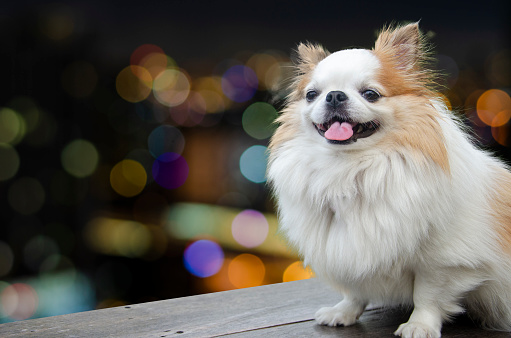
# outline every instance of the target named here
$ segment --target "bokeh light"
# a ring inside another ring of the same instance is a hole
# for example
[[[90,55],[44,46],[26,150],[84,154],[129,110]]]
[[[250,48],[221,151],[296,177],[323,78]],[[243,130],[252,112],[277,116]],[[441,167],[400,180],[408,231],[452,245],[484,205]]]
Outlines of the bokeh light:
[[[492,81],[495,86],[499,86],[508,87],[511,85],[511,50],[507,49],[504,49],[495,54],[491,59],[488,66],[487,73],[488,78]]]
[[[484,92],[477,100],[477,113],[482,122],[490,126],[497,127],[501,126],[507,123],[511,117],[511,97],[504,91],[496,89],[491,89]]]
[[[263,90],[272,89],[276,84],[279,80],[281,76],[281,67],[279,57],[273,53],[267,52],[269,53],[259,53],[252,55],[247,62],[247,66],[254,70],[258,78],[259,82],[259,88]]]
[[[254,255],[245,253],[237,256],[229,263],[228,274],[230,282],[237,288],[244,288],[262,285],[265,275],[266,269],[261,259]]]
[[[187,270],[194,275],[202,278],[211,276],[217,273],[220,269],[224,260],[224,254],[222,248],[215,242],[208,240],[199,240],[194,242],[187,247],[184,252],[184,264]]]
[[[185,140],[183,135],[180,130],[172,126],[168,125],[163,125],[154,129],[150,134],[148,138],[148,148],[153,157],[157,158],[165,153],[170,152],[181,155],[183,151],[185,144]]]
[[[71,9],[65,6],[56,6],[43,12],[40,16],[38,28],[39,28],[43,36],[55,41],[61,41],[70,38],[76,30],[75,18]]]
[[[2,108],[0,111],[0,143],[5,143],[16,144],[22,139],[25,134],[26,130],[25,122],[22,116],[15,111],[9,108]]]
[[[131,65],[135,65],[142,66],[143,64],[143,60],[147,58],[147,56],[151,55],[152,54],[164,54],[164,52],[159,46],[152,44],[143,44],[135,49],[131,55],[130,58],[130,63]]]
[[[13,266],[14,260],[14,255],[10,245],[2,241],[0,241],[0,277],[2,277],[8,274],[11,270]]]
[[[47,236],[40,235],[33,238],[25,245],[23,258],[26,266],[29,267],[32,271],[37,272],[39,271],[43,262],[49,257],[56,254],[59,254],[60,252],[59,248],[55,241]]]
[[[267,148],[261,145],[256,145],[250,147],[244,151],[240,158],[239,164],[241,172],[245,178],[255,183],[262,183],[266,181],[266,168],[268,159]]]
[[[315,277],[315,275],[311,269],[309,268],[304,268],[303,263],[302,261],[296,261],[290,265],[286,268],[283,274],[283,282],[287,282],[299,280],[307,279]]]
[[[95,146],[89,141],[81,139],[78,139],[71,142],[62,150],[61,157],[61,162],[64,169],[70,174],[78,178],[83,178],[92,175],[96,169],[99,161],[99,154]]]
[[[186,159],[178,154],[172,152],[168,152],[159,156],[154,161],[152,169],[152,174],[155,181],[161,186],[167,189],[175,189],[183,185],[187,180],[189,172],[189,168]]]
[[[260,140],[269,138],[272,135],[276,128],[274,121],[276,119],[277,115],[276,109],[270,104],[263,102],[257,102],[250,105],[244,112],[242,118],[242,125],[246,133],[255,138]]]
[[[156,99],[163,105],[169,107],[174,107],[183,103],[187,98],[190,92],[190,86],[191,88],[189,77],[182,71],[175,69],[166,69],[157,75],[153,84],[153,92]]]
[[[228,69],[223,75],[221,85],[222,83],[222,90],[227,97],[233,101],[238,102],[245,102],[249,100],[254,96],[258,86],[258,81],[257,76],[251,68],[241,65],[235,65]]]
[[[264,215],[259,211],[247,209],[241,212],[235,217],[232,223],[232,234],[235,240],[240,244],[248,248],[253,248],[262,244],[266,239],[269,229],[268,223]]]
[[[3,165],[0,165],[0,181],[4,181],[10,179],[15,176],[19,168],[20,163],[20,159],[18,153],[15,148],[8,144],[0,143],[0,163]]]
[[[152,88],[152,83],[153,79],[148,70],[140,66],[135,65],[126,67],[117,75],[116,84],[117,93],[125,100],[133,103],[145,100],[150,95]]]
[[[37,309],[39,300],[36,292],[32,286],[24,283],[15,283],[4,288],[0,294],[0,298],[3,314],[15,320],[24,320],[33,316]]]
[[[110,183],[113,189],[120,195],[126,197],[132,197],[138,195],[145,188],[147,181],[147,174],[143,166],[139,162],[129,159],[125,159],[116,164],[112,169],[110,175]]]
[[[139,257],[143,256],[150,251],[152,242],[152,233],[148,227],[141,223],[129,220],[104,217],[96,217],[87,224],[85,232],[85,237],[88,245],[95,251],[105,254],[129,257]]]
[[[205,105],[205,112],[210,113],[217,113],[226,110],[230,105],[233,101],[228,100],[224,93],[222,89],[222,78],[215,76],[211,76],[209,77],[203,77],[196,79],[193,83],[193,88],[195,92],[199,94]]]
[[[507,125],[504,125],[500,126],[495,126],[491,127],[491,132],[494,139],[497,143],[503,146],[509,146],[510,144],[509,139],[510,141],[509,134],[509,129]]]
[[[45,202],[46,196],[45,190],[39,181],[34,178],[28,177],[22,177],[13,182],[9,188],[8,193],[8,201],[10,206],[19,213],[26,215],[33,214],[40,210]]]

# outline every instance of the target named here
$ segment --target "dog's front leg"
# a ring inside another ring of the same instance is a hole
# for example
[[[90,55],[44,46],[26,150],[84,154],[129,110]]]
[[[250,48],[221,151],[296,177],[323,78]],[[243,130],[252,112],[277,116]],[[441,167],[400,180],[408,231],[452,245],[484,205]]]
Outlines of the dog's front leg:
[[[413,295],[414,309],[407,323],[401,324],[395,334],[404,338],[437,338],[441,336],[441,329],[443,320],[456,313],[464,311],[457,303],[460,295],[464,292],[463,288],[468,286],[450,282],[450,278],[453,272],[423,271],[425,272],[415,274]]]
[[[353,325],[357,320],[363,312],[367,304],[364,302],[355,298],[349,296],[345,296],[343,300],[336,305],[332,307],[324,307],[318,310],[315,315],[315,318],[318,323],[322,325],[335,326],[346,326]]]

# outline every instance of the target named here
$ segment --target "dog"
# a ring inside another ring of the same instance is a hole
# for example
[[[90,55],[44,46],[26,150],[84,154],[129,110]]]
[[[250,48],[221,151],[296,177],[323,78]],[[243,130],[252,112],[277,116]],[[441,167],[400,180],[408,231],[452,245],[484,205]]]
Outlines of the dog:
[[[478,149],[458,118],[451,112],[436,90],[437,74],[428,67],[431,59],[428,44],[417,23],[385,27],[379,34],[373,49],[349,49],[330,53],[320,45],[308,43],[299,45],[288,97],[269,145],[268,181],[276,199],[280,227],[289,242],[317,275],[342,293],[344,299],[336,305],[319,309],[314,316],[319,325],[346,326],[354,324],[369,304],[414,307],[409,320],[398,327],[395,335],[406,337],[440,337],[442,323],[465,311],[485,328],[511,331],[511,173],[506,165],[487,152]]]

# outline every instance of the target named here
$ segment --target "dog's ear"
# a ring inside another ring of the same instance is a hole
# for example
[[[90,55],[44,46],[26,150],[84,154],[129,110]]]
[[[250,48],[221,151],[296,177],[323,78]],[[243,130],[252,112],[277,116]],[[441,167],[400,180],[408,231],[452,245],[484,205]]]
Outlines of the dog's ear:
[[[330,54],[325,48],[318,44],[305,43],[301,43],[298,47],[295,53],[292,57],[293,62],[296,66],[299,74],[301,75],[306,74],[313,70],[318,63],[325,58]]]
[[[388,56],[392,56],[393,62],[397,69],[407,71],[417,68],[420,64],[421,58],[425,51],[425,45],[424,40],[419,29],[418,23],[412,23],[394,29],[390,27],[384,28],[380,33],[376,41],[374,49],[376,53],[384,54]]]
[[[375,43],[374,52],[382,64],[381,79],[388,89],[395,93],[412,91],[417,93],[432,90],[437,86],[438,75],[430,66],[432,59],[430,55],[430,49],[425,37],[420,31],[417,22],[394,28],[390,27],[384,28],[380,33]]]

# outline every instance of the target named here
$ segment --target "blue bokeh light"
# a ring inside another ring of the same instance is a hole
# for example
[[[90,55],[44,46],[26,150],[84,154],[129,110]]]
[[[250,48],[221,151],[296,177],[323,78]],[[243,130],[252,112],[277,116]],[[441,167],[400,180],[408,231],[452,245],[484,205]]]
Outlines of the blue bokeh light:
[[[226,96],[233,101],[238,102],[245,102],[249,100],[254,96],[258,86],[258,81],[257,76],[251,68],[241,65],[235,65],[227,70],[223,75],[221,83],[222,89]]]
[[[240,158],[240,170],[244,177],[251,181],[255,183],[262,183],[266,181],[266,171],[268,158],[267,149],[265,146],[260,145],[256,145],[250,147],[244,151]]]
[[[187,270],[195,276],[203,278],[211,276],[218,272],[223,264],[224,260],[224,254],[222,248],[215,242],[208,240],[198,240],[187,247],[184,252],[184,264]]]

